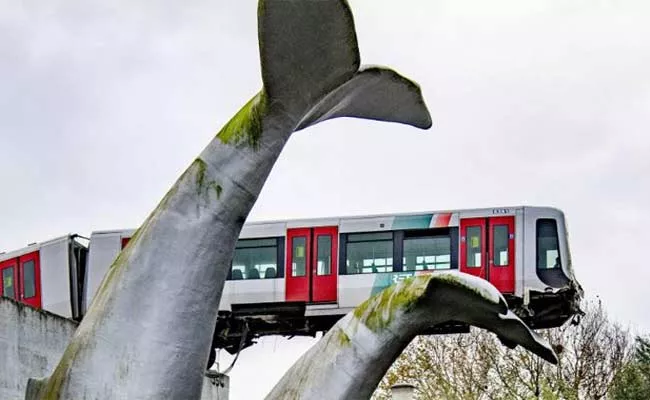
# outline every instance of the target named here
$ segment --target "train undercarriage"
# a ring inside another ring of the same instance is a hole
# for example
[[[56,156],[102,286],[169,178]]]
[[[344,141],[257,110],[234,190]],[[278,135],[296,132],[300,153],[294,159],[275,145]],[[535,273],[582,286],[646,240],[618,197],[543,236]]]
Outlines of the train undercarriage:
[[[327,315],[309,315],[306,302],[280,302],[249,305],[233,305],[231,312],[220,312],[216,326],[213,342],[213,349],[223,349],[233,355],[256,343],[257,338],[272,335],[279,335],[291,338],[295,336],[308,336],[315,337],[318,332],[326,333],[348,311]],[[570,321],[576,325],[583,314],[580,308],[581,290],[570,288],[552,293],[531,291],[527,299],[510,295],[504,295],[511,310],[529,326],[534,329],[543,329],[559,327]],[[430,335],[439,334],[468,333],[470,328],[467,324],[452,321],[442,324],[433,326],[423,334]],[[212,350],[209,365],[214,361],[214,350]]]

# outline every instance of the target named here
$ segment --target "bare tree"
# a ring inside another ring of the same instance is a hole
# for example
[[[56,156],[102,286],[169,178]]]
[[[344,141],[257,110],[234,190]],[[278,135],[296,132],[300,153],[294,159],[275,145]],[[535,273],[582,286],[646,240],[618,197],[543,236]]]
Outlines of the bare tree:
[[[412,342],[389,370],[373,397],[377,400],[389,398],[390,386],[399,381],[415,384],[417,399],[469,399],[473,400],[530,399],[565,399],[569,400],[596,399],[606,399],[615,378],[630,360],[632,347],[630,332],[610,320],[599,301],[591,301],[586,304],[586,314],[579,325],[566,325],[562,327],[540,331],[558,351],[559,365],[549,364],[529,352],[519,349],[511,350],[503,346],[495,336],[483,330],[472,328],[469,334],[419,337]]]

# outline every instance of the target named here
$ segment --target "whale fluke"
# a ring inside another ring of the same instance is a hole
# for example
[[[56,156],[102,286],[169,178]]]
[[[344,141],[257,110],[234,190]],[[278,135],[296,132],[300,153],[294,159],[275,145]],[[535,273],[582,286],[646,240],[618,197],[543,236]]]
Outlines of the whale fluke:
[[[419,86],[391,69],[377,66],[360,69],[360,57],[352,14],[347,1],[333,0],[277,1],[266,0],[259,3],[259,40],[263,82],[269,102],[281,104],[288,113],[301,116],[295,130],[300,130],[321,121],[339,117],[353,117],[408,124],[423,129],[431,128],[431,118],[425,104]]]
[[[420,86],[390,69],[379,67],[369,67],[361,70],[350,79],[323,98],[316,106],[312,108],[299,124],[297,130],[299,130],[319,122],[340,117],[353,117],[406,124],[422,129],[429,129],[432,124],[431,118],[423,99]]]
[[[551,363],[557,364],[557,356],[547,341],[531,330],[508,309],[506,301],[496,288],[488,282],[468,274],[450,271],[408,278],[383,290],[364,302],[337,322],[327,333],[292,366],[267,396],[265,400],[296,399],[320,399],[324,400],[369,399],[384,375],[395,359],[415,336],[435,325],[451,321],[462,322],[489,330],[514,345],[520,345]]]
[[[86,313],[50,378],[31,381],[30,396],[43,399],[191,399],[199,397],[214,331],[222,291],[242,226],[287,141],[295,130],[331,118],[349,116],[399,122],[423,128],[430,127],[430,118],[417,84],[387,69],[371,69],[359,71],[360,59],[351,11],[345,0],[260,0],[258,10],[259,45],[263,87],[219,132],[181,176],[138,230],[107,272]]]
[[[353,77],[358,71],[360,64],[360,57],[352,13],[346,0],[303,0],[299,1],[273,0],[260,0],[258,4],[258,35],[263,84],[269,98],[282,104],[287,111],[301,117],[326,95]]]

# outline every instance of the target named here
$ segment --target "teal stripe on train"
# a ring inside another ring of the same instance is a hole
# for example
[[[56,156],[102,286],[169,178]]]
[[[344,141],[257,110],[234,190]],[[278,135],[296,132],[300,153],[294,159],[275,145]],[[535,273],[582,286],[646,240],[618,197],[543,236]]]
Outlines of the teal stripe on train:
[[[415,275],[415,271],[407,271],[403,272],[385,273],[380,273],[376,274],[373,284],[371,292],[371,296],[383,290],[389,286],[402,280]]]
[[[394,218],[391,229],[395,230],[404,229],[425,229],[429,228],[434,214],[425,214],[423,215],[398,216]]]

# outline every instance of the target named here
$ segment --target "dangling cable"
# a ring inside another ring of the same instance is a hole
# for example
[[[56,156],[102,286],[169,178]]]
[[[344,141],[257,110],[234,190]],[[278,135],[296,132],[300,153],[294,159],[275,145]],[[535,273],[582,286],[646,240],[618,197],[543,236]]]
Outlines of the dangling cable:
[[[222,374],[226,375],[230,372],[239,356],[240,353],[246,340],[247,335],[249,330],[248,324],[246,320],[244,320],[244,326],[238,350],[235,357],[232,362],[230,366],[228,367],[226,371],[222,372]]]

